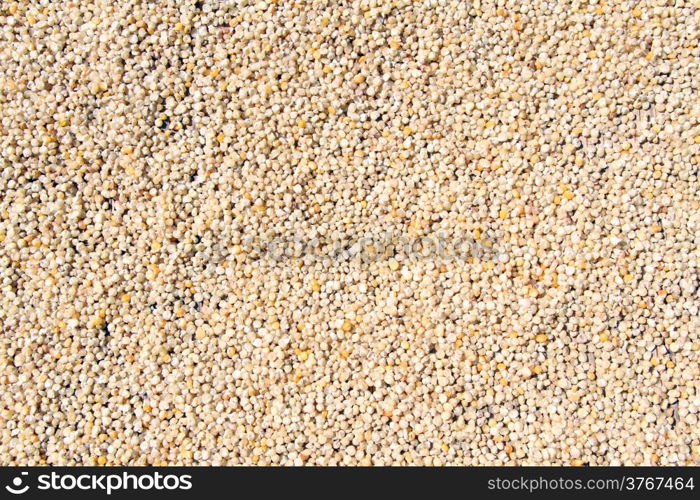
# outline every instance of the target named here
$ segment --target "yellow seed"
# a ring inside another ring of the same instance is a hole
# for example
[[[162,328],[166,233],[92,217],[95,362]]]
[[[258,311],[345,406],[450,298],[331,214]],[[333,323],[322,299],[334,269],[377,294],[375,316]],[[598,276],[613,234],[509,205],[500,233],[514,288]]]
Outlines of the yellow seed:
[[[326,74],[328,74],[332,72],[333,70],[331,66],[327,65],[325,65],[323,69],[323,72]]]
[[[400,43],[396,41],[391,41],[390,40],[389,45],[392,49],[396,49],[400,48]]]
[[[535,338],[536,342],[541,343],[547,341],[547,336],[544,334],[538,334]]]
[[[389,261],[389,268],[393,271],[395,271],[399,269],[400,265],[397,261],[392,259],[392,260]]]
[[[353,326],[352,322],[348,320],[345,320],[342,325],[342,327],[341,327],[344,332],[348,332],[352,330]]]
[[[102,456],[99,456],[97,460],[98,465],[103,466],[107,463],[107,461],[106,457]]]
[[[305,128],[307,123],[306,120],[302,119],[301,118],[298,122],[297,126],[300,128]]]
[[[409,126],[407,126],[403,128],[403,131],[404,135],[410,135],[414,132],[412,128]]]
[[[225,139],[225,135],[223,133],[219,133],[217,136],[217,140],[219,143],[223,143]]]
[[[635,18],[639,18],[642,16],[642,12],[640,9],[636,8],[634,10],[633,8],[632,14]]]
[[[628,273],[623,276],[624,281],[628,282],[633,280],[634,279],[632,274],[631,274]]]
[[[309,357],[310,351],[301,351],[298,355],[298,359],[303,362],[307,360]]]
[[[607,333],[603,333],[601,334],[600,335],[600,341],[603,342],[607,342],[609,338]]]
[[[666,367],[669,369],[673,369],[675,367],[675,363],[674,362],[669,360],[669,361],[666,362]]]
[[[365,76],[360,74],[359,74],[354,77],[353,78],[353,82],[357,84],[360,84],[364,82],[365,80]]]
[[[508,216],[508,211],[504,209],[501,209],[499,212],[499,218],[502,219],[506,219]]]
[[[574,198],[574,194],[570,191],[566,191],[563,193],[563,197],[568,200],[570,200]]]
[[[124,302],[129,302],[131,299],[131,295],[128,293],[126,293],[122,295],[121,300]]]
[[[203,339],[206,335],[206,333],[203,327],[198,327],[196,330],[195,335],[196,339],[200,339],[199,340]]]

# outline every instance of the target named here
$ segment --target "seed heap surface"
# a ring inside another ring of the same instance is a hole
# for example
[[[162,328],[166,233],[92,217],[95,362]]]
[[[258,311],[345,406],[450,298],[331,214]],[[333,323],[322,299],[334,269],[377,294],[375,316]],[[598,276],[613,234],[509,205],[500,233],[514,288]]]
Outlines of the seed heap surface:
[[[699,279],[700,161],[700,2],[694,1],[395,0],[2,1],[0,12],[0,464],[377,464],[700,464]],[[467,233],[483,251],[457,259],[387,247],[369,259],[375,248],[356,244],[368,232],[453,242]],[[356,243],[329,258],[317,258],[317,249],[344,239]],[[302,240],[281,245],[285,256],[265,251],[265,242]]]

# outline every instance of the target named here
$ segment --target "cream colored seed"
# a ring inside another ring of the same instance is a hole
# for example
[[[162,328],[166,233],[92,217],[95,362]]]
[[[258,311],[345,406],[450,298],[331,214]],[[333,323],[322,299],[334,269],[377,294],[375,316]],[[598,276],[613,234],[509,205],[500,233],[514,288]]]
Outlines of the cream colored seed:
[[[473,465],[700,465],[698,247],[700,129],[697,110],[698,2],[511,2],[392,1],[302,2],[257,1],[231,9],[227,2],[126,1],[8,2],[0,10],[3,44],[0,203],[0,462],[7,465]]]

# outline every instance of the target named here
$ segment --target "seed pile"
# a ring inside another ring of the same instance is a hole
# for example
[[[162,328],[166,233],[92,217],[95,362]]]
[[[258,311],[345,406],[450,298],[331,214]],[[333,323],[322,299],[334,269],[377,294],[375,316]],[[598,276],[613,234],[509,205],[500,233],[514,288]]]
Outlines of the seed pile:
[[[700,4],[696,1],[340,0],[60,1],[2,2],[0,14],[0,389],[0,463],[5,464],[427,464],[700,464],[699,278]],[[350,245],[329,258],[317,258],[324,246],[371,233],[450,242],[469,234],[485,251],[451,260],[435,250],[415,255],[401,246]],[[283,256],[264,251],[266,241],[305,241],[283,247]]]

